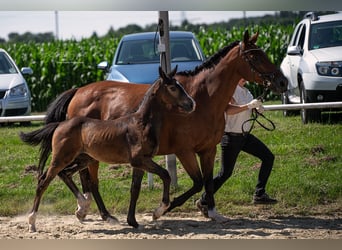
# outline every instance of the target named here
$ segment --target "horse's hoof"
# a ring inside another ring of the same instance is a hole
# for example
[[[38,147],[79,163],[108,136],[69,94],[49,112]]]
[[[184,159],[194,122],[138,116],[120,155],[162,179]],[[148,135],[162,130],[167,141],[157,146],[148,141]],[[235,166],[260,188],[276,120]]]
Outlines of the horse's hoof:
[[[211,210],[208,210],[208,214],[209,218],[213,220],[213,221],[220,222],[220,223],[223,222],[227,222],[228,220],[229,219],[224,216],[217,213],[215,209]]]
[[[139,227],[139,225],[136,220],[127,220],[128,225],[132,226],[134,228],[138,229]]]
[[[113,216],[109,216],[105,221],[109,223],[110,224],[119,224],[119,220],[115,217]]]

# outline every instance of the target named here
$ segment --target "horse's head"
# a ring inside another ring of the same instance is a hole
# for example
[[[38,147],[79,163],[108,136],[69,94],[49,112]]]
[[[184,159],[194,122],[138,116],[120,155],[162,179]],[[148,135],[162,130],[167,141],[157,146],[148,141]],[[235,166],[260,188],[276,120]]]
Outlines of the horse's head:
[[[190,113],[194,111],[196,106],[195,102],[184,89],[183,87],[174,77],[177,71],[177,65],[168,75],[159,67],[160,82],[161,96],[162,101],[170,108],[175,107],[182,112]]]
[[[242,64],[239,68],[239,72],[242,77],[249,81],[256,82],[262,84],[276,93],[281,93],[287,90],[288,81],[279,68],[271,62],[264,51],[255,44],[257,40],[258,36],[258,32],[251,37],[249,35],[247,29],[244,34],[243,41],[240,42],[238,50],[241,58]]]

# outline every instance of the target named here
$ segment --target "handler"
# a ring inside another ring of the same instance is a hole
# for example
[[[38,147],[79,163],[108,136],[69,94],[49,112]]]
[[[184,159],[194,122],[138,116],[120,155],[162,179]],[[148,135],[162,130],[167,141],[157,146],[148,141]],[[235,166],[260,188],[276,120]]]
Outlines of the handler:
[[[232,174],[238,156],[241,150],[260,159],[262,163],[259,171],[258,180],[253,197],[253,204],[273,204],[277,203],[277,200],[269,197],[269,195],[264,191],[273,166],[274,159],[274,155],[265,144],[249,132],[245,133],[243,131],[250,131],[251,125],[249,121],[253,109],[255,108],[260,112],[264,111],[261,100],[254,99],[249,90],[244,86],[246,82],[246,79],[241,79],[237,86],[234,94],[225,112],[225,121],[226,119],[224,135],[221,140],[221,147],[222,151],[221,156],[221,168],[219,173],[214,179],[214,194]],[[196,201],[196,205],[200,209],[204,216],[208,217],[206,201],[206,193],[203,193],[201,199]]]

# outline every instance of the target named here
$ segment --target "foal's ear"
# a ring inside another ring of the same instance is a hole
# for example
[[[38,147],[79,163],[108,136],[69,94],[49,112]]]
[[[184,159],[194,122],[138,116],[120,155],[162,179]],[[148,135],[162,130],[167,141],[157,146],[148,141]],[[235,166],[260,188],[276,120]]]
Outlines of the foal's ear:
[[[161,66],[159,66],[159,74],[162,79],[167,79],[167,77],[166,73],[162,70]]]
[[[177,71],[178,65],[176,65],[174,69],[171,71],[169,75],[170,77],[174,77],[174,75],[175,75]]]

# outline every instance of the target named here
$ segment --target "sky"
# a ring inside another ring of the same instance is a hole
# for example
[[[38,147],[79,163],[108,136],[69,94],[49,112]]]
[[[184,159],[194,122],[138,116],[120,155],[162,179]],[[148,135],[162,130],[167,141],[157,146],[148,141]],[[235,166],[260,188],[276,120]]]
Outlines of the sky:
[[[73,38],[77,40],[91,36],[94,31],[100,36],[105,35],[111,27],[116,30],[129,24],[136,24],[142,27],[153,23],[157,23],[158,19],[158,11],[60,11],[56,12],[52,11],[0,11],[0,38],[8,39],[8,34],[14,32],[21,34],[26,32],[37,33],[53,32],[54,34],[58,33],[59,39],[69,39]],[[209,24],[214,22],[227,21],[232,18],[242,18],[245,13],[246,17],[262,16],[266,14],[274,14],[276,11],[185,11],[169,11],[169,22],[174,25],[178,25],[185,19],[192,23],[205,23]]]

